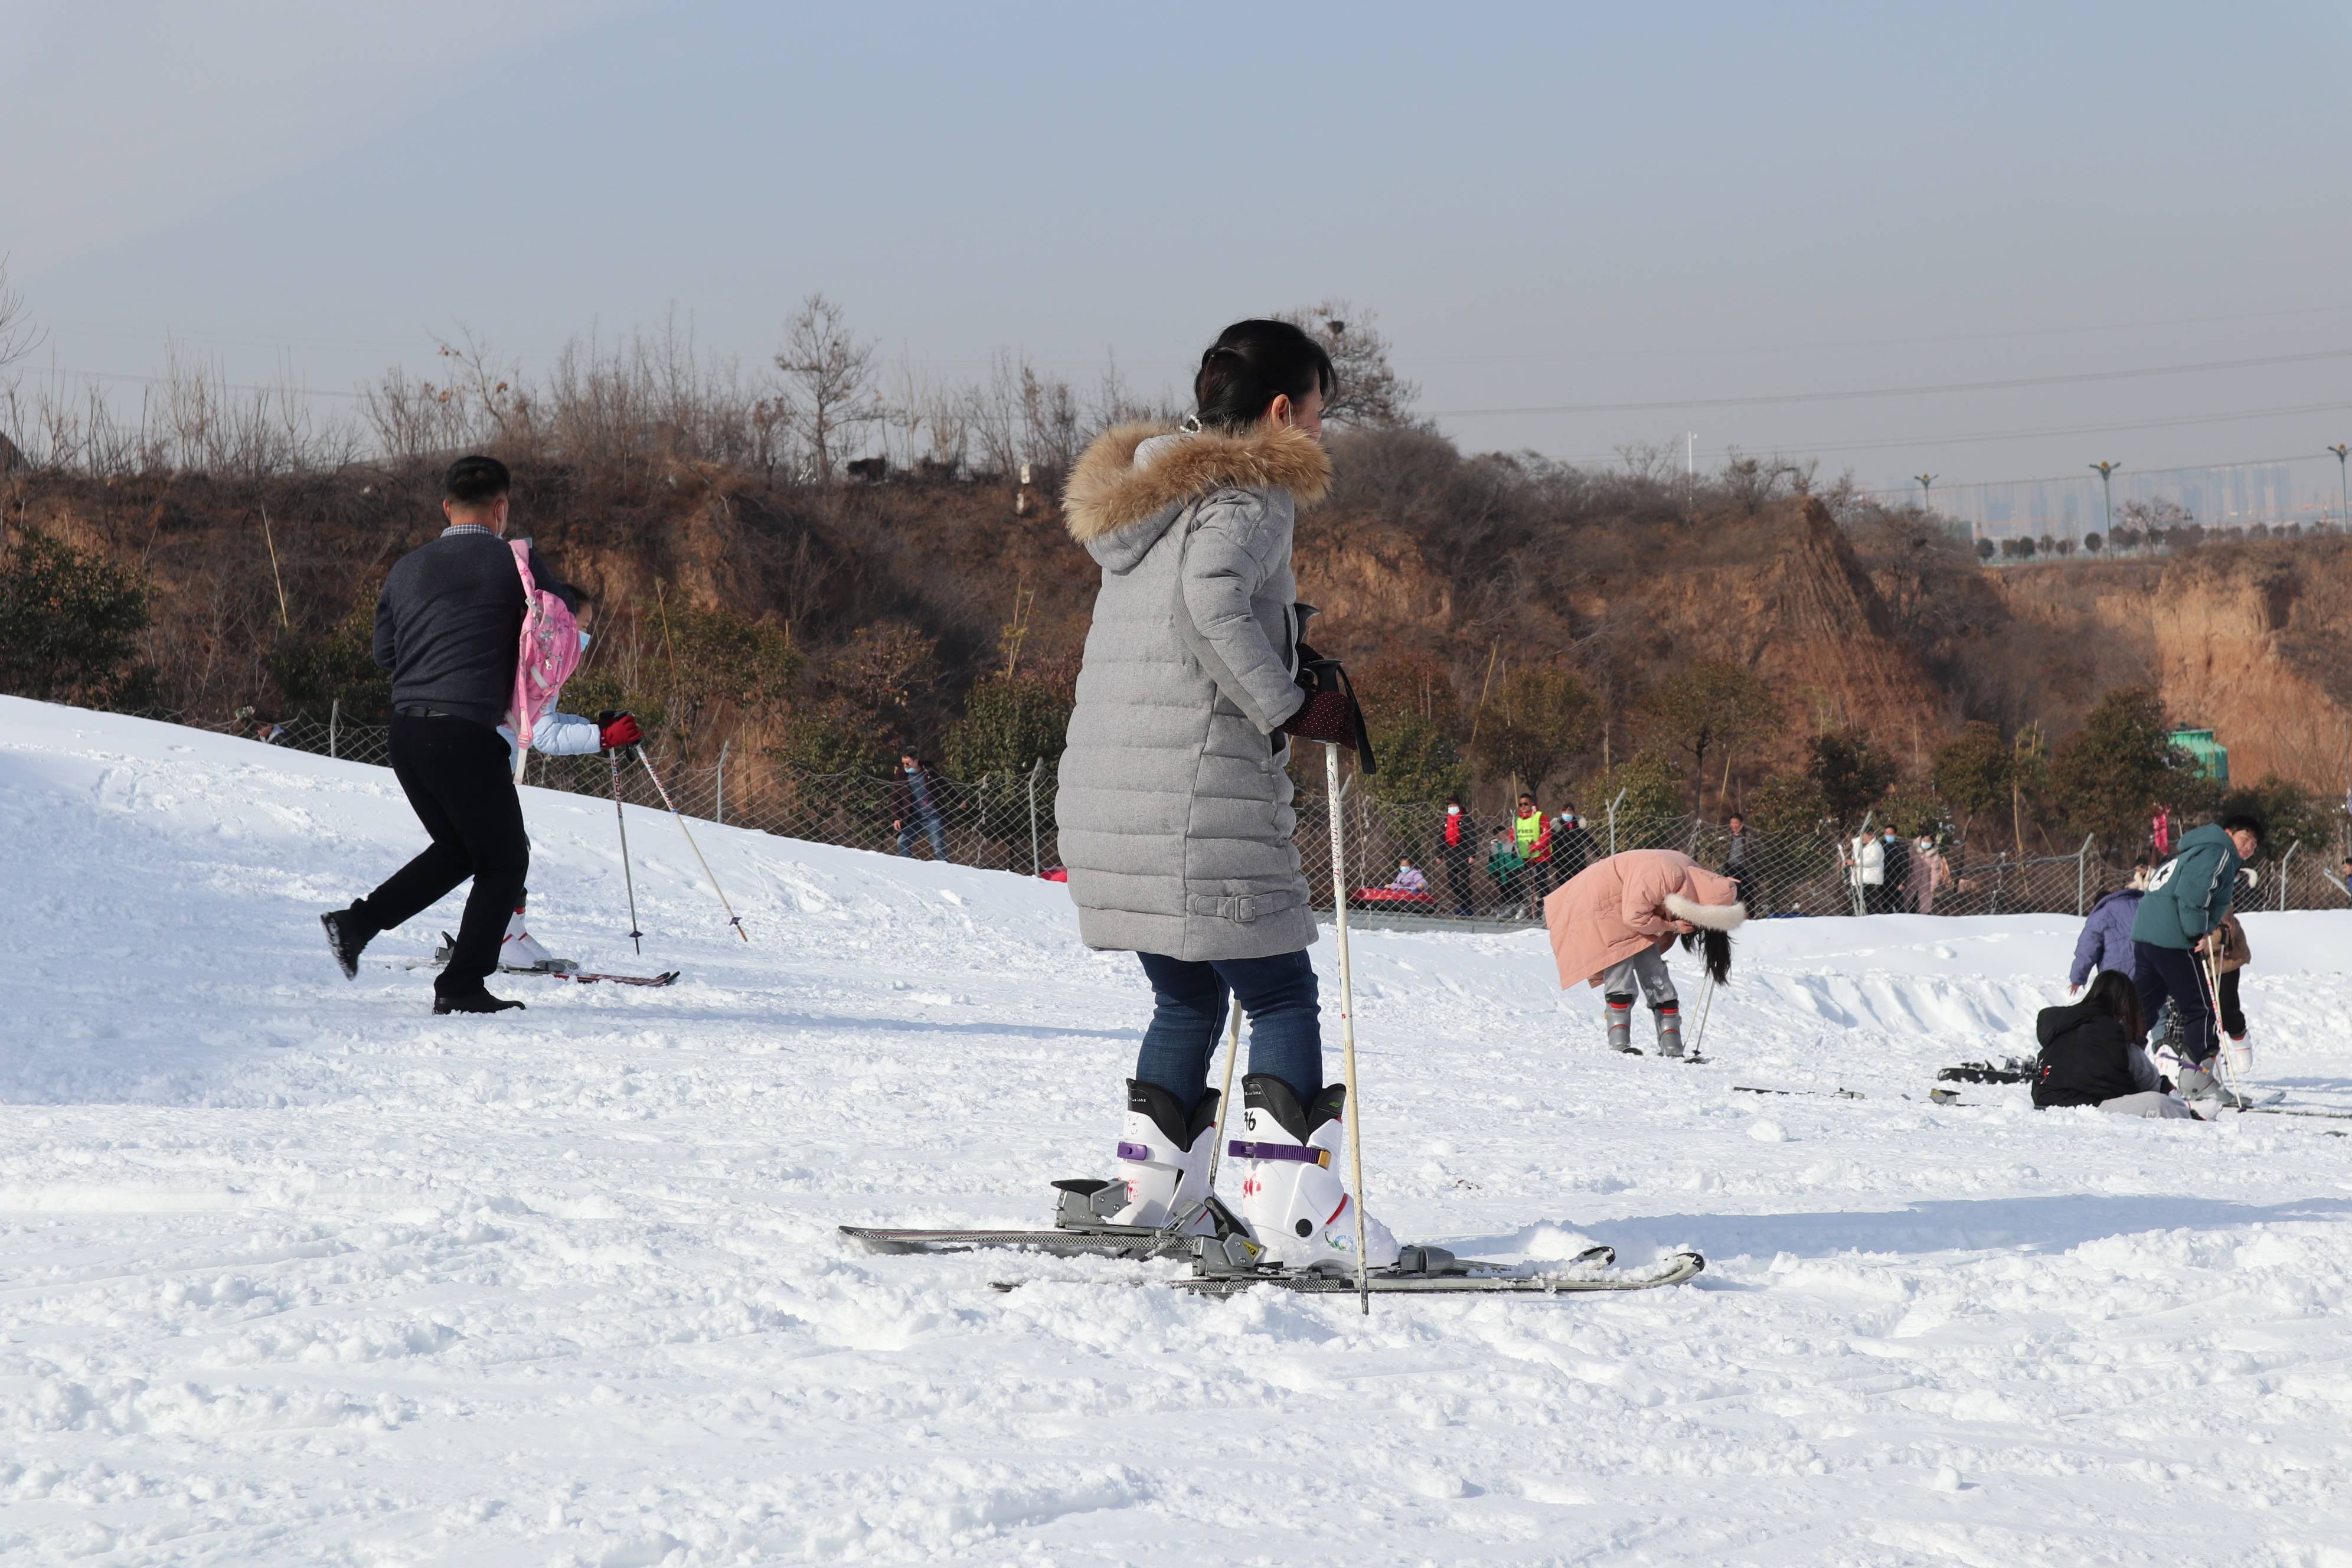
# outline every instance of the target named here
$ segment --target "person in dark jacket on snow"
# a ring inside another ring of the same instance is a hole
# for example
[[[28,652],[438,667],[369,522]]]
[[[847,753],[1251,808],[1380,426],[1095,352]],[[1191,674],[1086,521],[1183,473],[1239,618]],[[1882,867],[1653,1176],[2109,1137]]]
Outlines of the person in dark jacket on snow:
[[[2035,1063],[2032,1099],[2036,1109],[2094,1106],[2109,1112],[2155,1119],[2200,1119],[2189,1106],[2174,1096],[2138,1042],[2142,1034],[2136,984],[2119,970],[2101,972],[2082,1003],[2042,1009],[2037,1016],[2036,1032],[2042,1048]]]
[[[2265,831],[2258,818],[2240,814],[2185,834],[2175,857],[2158,868],[2133,920],[2134,963],[2141,1025],[2153,1025],[2156,1010],[2168,997],[2182,1025],[2183,1044],[2178,1080],[2184,1097],[2192,1100],[2221,1094],[2213,1072],[2219,1050],[2204,961],[2208,942],[2229,916],[2243,862],[2258,853]]]
[[[1471,868],[1477,848],[1475,825],[1465,812],[1458,797],[1449,798],[1440,836],[1439,857],[1445,874],[1447,888],[1456,917],[1466,919],[1474,915]]]
[[[376,608],[373,651],[376,664],[391,671],[390,760],[396,777],[433,843],[364,900],[321,916],[331,950],[347,978],[355,978],[359,953],[373,937],[415,916],[470,878],[472,884],[449,963],[435,982],[434,1013],[489,1013],[524,1005],[489,994],[483,983],[498,965],[503,935],[522,894],[530,852],[507,740],[499,733],[512,704],[526,604],[520,574],[508,542],[510,475],[497,458],[469,455],[453,463],[445,474],[443,509],[447,525],[438,537],[404,556],[388,574]],[[530,550],[533,582],[576,611],[578,598]]]
[[[892,825],[898,856],[911,858],[918,830],[928,836],[934,861],[945,862],[949,858],[943,818],[938,796],[939,783],[914,752],[905,751],[891,781]]]
[[[2070,976],[2070,994],[2079,992],[2097,971],[2116,971],[2137,983],[2131,929],[2144,893],[2137,889],[2126,888],[2105,892],[2095,903],[2078,939]]]

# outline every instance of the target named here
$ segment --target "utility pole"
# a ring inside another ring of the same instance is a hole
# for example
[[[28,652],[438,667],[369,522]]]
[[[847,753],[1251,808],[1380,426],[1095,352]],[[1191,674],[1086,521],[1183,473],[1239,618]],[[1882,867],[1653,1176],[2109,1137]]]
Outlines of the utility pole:
[[[2352,531],[2352,480],[2347,478],[2347,454],[2352,454],[2352,443],[2340,443],[2326,449],[2337,457],[2339,461],[2339,479],[2343,505],[2339,525]]]
[[[1914,477],[1923,487],[1923,510],[1932,510],[1931,491],[1932,483],[1937,476],[1924,473]]]
[[[1695,501],[1695,450],[1696,432],[1685,432],[1686,452],[1686,506]]]
[[[2105,538],[2111,542],[2113,537],[2111,480],[2112,473],[2123,467],[2119,463],[2102,461],[2089,466],[2101,474],[2103,484],[2103,526]]]

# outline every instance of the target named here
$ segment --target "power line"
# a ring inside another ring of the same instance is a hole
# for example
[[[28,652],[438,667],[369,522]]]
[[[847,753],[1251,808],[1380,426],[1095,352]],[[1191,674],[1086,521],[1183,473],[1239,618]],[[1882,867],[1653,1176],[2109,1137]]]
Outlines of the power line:
[[[1819,453],[1875,450],[1907,447],[1968,444],[2224,423],[2352,409],[2352,402],[2336,401],[2217,414],[2150,420],[2122,421],[2068,426],[2041,426],[2010,430],[1952,435],[1927,435],[1844,442],[1778,441],[1762,447],[1744,448],[1752,453],[1762,449],[1784,453]],[[1607,462],[1620,454],[1613,453],[1563,458],[1570,463]],[[1707,450],[1711,458],[1727,458],[1742,448],[1728,447]]]
[[[2208,324],[2232,323],[2342,313],[2352,310],[2352,304],[2254,312],[2133,321],[1853,340],[1831,340],[1710,346],[1704,349],[1662,350],[1648,348],[1618,351],[1580,349],[1579,353],[1606,357],[1634,353],[1643,357],[1716,357],[1737,354],[1800,353],[1825,349],[1845,349],[2005,341]],[[1555,350],[1515,353],[1446,355],[1416,354],[1415,363],[1480,363],[1562,357]]]
[[[1597,404],[1430,410],[1431,416],[1461,417],[1516,415],[1561,415],[1675,411],[1703,408],[1821,402],[2012,389],[2130,380],[2154,376],[2263,367],[2352,357],[2352,348],[2112,371],[2074,373],[1969,382],[1730,397]]]

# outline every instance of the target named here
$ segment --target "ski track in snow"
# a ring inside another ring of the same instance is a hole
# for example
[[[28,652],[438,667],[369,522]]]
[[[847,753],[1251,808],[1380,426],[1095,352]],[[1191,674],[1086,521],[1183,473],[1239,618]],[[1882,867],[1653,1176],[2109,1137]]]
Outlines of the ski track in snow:
[[[1060,886],[698,826],[753,942],[734,938],[671,823],[630,808],[646,952],[629,952],[610,804],[530,791],[533,928],[557,951],[605,969],[685,969],[666,991],[504,979],[528,1013],[434,1020],[422,957],[456,902],[376,942],[355,984],[334,973],[315,915],[369,888],[423,842],[389,773],[142,721],[0,699],[0,830],[12,859],[0,910],[16,977],[0,1029],[0,1563],[686,1565],[795,1562],[2084,1563],[2352,1564],[2352,1183],[2337,1123],[2245,1116],[2211,1128],[2030,1110],[2021,1086],[1963,1086],[1963,1107],[1927,1104],[1936,1066],[2030,1051],[2032,1011],[2060,997],[2076,921],[2051,917],[1769,921],[1742,934],[1735,984],[1716,999],[1703,1067],[1605,1056],[1596,996],[1559,993],[1541,935],[1359,934],[1360,1038],[1372,1206],[1402,1235],[1488,1256],[1559,1258],[1598,1240],[1633,1264],[1686,1244],[1710,1258],[1694,1285],[1633,1296],[1376,1301],[1256,1293],[1222,1304],[1136,1284],[1179,1268],[1025,1256],[868,1257],[840,1245],[836,1224],[1033,1226],[1048,1217],[1046,1179],[1105,1170],[1148,994],[1129,957],[1084,952]],[[2247,997],[2266,1080],[2299,1103],[2352,1109],[2352,912],[2253,916]],[[1863,1092],[1861,1100],[1735,1094],[1733,1083]]]

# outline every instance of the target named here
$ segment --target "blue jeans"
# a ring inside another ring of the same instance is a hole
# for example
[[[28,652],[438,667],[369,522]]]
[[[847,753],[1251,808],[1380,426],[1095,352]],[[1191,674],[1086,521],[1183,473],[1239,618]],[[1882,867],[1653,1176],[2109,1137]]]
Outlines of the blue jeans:
[[[1137,954],[1155,992],[1155,1014],[1142,1041],[1135,1078],[1165,1089],[1187,1110],[1198,1104],[1206,1090],[1208,1066],[1227,1022],[1229,996],[1238,996],[1249,1019],[1249,1072],[1276,1076],[1289,1085],[1304,1107],[1323,1089],[1317,980],[1306,950],[1292,953],[1245,960],[1188,962],[1151,953]]]
[[[949,858],[942,819],[938,811],[922,811],[914,819],[903,819],[897,839],[897,854],[903,857],[911,856],[919,826],[928,837],[932,849],[934,861],[944,861]]]

